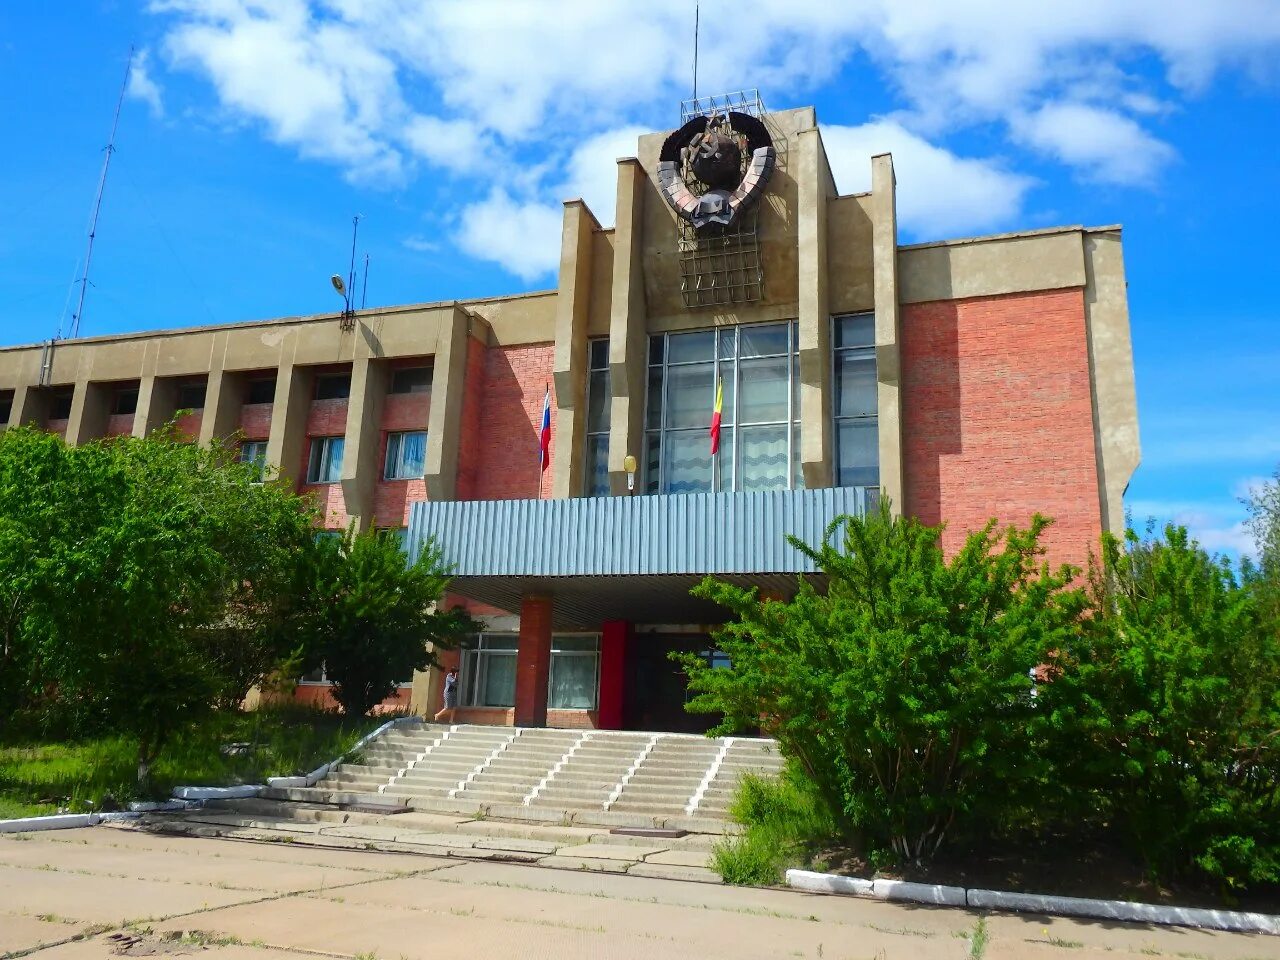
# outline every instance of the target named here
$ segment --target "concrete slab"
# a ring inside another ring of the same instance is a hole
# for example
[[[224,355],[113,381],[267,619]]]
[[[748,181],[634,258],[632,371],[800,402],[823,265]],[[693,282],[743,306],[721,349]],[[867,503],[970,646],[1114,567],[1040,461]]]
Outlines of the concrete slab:
[[[568,847],[564,847],[558,852],[563,855],[584,859],[599,859],[628,861],[635,862],[668,849],[662,845],[639,846],[608,843],[591,843]]]
[[[85,925],[65,920],[46,914],[40,917],[15,915],[0,913],[0,954],[33,949],[45,944],[55,943],[73,936],[85,929]]]
[[[680,850],[672,849],[659,852],[645,857],[644,862],[648,864],[659,864],[703,868],[707,868],[710,861],[709,855],[703,851]]]
[[[627,871],[628,876],[635,876],[708,883],[722,884],[723,881],[719,874],[712,870],[703,868],[643,862],[631,866]]]
[[[620,860],[596,858],[592,859],[560,855],[554,855],[540,858],[537,862],[539,866],[564,870],[571,870],[624,873],[628,867],[636,862]]]
[[[495,838],[482,838],[475,843],[475,849],[517,851],[546,855],[554,854],[559,849],[575,850],[581,848],[577,846],[565,847],[559,843],[541,840],[535,840],[511,837],[499,837]]]

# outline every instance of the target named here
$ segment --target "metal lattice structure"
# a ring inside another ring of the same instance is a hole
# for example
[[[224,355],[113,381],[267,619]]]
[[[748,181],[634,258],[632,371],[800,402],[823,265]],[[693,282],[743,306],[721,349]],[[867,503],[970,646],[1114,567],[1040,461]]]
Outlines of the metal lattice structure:
[[[682,299],[687,308],[748,303],[762,300],[764,291],[764,272],[758,236],[759,210],[756,206],[747,210],[728,227],[713,230],[699,229],[680,217],[676,219],[678,257],[680,270]],[[698,117],[724,116],[731,112],[746,114],[767,123],[767,112],[758,90],[754,89],[686,100],[680,103],[681,126]],[[705,185],[694,181],[689,184],[698,193],[705,191]],[[775,147],[784,144],[785,138],[775,136]]]

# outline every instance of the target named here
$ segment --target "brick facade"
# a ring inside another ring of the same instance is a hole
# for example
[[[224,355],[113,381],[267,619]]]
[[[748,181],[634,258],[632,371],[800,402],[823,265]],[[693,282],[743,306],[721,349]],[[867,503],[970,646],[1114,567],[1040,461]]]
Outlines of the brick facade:
[[[902,309],[903,435],[906,487],[906,511],[931,524],[947,522],[942,544],[950,553],[962,545],[966,532],[981,527],[990,517],[1023,525],[1037,511],[1056,520],[1046,535],[1047,560],[1083,565],[1100,538],[1101,520],[1083,292],[1080,288],[1055,291],[905,305]]]
[[[270,426],[274,405],[270,403],[258,403],[256,404],[244,404],[241,409],[239,423],[239,429],[247,440],[268,440],[270,432]]]

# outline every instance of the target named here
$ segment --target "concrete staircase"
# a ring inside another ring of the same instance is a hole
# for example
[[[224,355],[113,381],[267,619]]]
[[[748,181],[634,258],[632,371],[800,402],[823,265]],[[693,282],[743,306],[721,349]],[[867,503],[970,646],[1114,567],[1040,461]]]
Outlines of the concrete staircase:
[[[564,730],[418,723],[393,727],[312,787],[269,789],[268,798],[326,804],[405,804],[418,809],[488,814],[497,818],[719,830],[741,776],[748,771],[764,776],[776,775],[783,764],[773,741],[757,738],[708,738],[683,734]]]

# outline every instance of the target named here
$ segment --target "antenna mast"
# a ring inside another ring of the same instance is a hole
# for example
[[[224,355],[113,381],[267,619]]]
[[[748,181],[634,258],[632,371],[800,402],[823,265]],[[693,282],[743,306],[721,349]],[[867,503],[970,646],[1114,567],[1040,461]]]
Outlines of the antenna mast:
[[[80,328],[89,279],[89,275],[96,230],[112,155],[115,151],[114,143],[123,102],[126,94],[135,49],[131,44],[127,64],[113,120],[110,137],[105,149],[105,157],[95,200],[88,236],[83,274],[78,282],[80,286],[77,307],[72,319],[70,338],[77,337]],[[61,337],[61,323],[59,329],[59,340]]]
[[[693,69],[693,89],[692,98],[696,103],[697,97],[697,79],[698,57],[698,42],[699,26],[700,4],[695,3],[695,23],[694,46]]]
[[[367,285],[369,266],[369,256],[366,252],[364,259],[364,269],[362,285],[362,291],[361,310],[365,309],[367,298]]]

